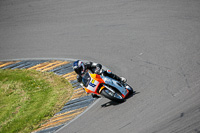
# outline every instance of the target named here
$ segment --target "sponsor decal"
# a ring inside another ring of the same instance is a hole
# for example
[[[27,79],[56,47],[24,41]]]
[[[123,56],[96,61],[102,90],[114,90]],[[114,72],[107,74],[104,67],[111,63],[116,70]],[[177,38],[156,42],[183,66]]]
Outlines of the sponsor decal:
[[[94,88],[96,85],[91,82],[90,81],[89,85]]]
[[[95,80],[92,80],[91,84],[92,82],[94,85]]]

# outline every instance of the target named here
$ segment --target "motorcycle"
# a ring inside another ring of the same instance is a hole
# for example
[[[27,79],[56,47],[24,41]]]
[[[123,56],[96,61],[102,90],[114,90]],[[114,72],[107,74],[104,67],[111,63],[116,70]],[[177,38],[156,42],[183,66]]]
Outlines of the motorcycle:
[[[113,101],[118,102],[124,102],[126,97],[130,94],[134,92],[133,91],[132,87],[127,84],[128,83],[123,83],[114,79],[113,79],[109,77],[96,74],[93,74],[89,72],[86,72],[84,76],[82,78],[82,84],[81,84],[84,89],[85,89],[86,93],[90,93],[94,94],[98,96],[100,95]]]

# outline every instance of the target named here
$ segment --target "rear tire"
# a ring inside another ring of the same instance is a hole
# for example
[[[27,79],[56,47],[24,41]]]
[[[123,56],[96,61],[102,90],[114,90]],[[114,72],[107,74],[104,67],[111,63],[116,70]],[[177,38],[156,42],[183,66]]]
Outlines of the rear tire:
[[[106,89],[104,89],[101,91],[101,95],[102,95],[107,98],[113,101],[118,102],[120,103],[125,101],[125,100],[120,93],[117,92],[116,91],[114,95],[110,90]],[[113,95],[113,96],[112,97],[112,95]]]
[[[129,91],[129,94],[133,94],[134,93],[133,89],[130,85],[126,84],[126,86],[130,87],[126,89],[130,90]]]

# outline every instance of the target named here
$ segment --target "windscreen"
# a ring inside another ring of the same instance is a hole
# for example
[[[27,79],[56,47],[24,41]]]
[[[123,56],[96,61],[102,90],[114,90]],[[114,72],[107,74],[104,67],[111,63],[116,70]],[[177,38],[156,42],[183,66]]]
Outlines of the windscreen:
[[[82,78],[83,85],[86,87],[87,87],[91,79],[90,75],[88,74],[90,73],[86,73]]]

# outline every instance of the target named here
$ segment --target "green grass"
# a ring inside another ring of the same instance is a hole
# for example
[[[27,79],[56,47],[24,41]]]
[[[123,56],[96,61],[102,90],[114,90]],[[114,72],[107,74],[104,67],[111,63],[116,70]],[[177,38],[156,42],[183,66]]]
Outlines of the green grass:
[[[0,69],[0,133],[10,133],[19,132],[23,133],[30,132],[38,128],[40,124],[44,122],[58,112],[71,96],[73,90],[71,85],[63,78],[52,73],[43,72],[39,72],[34,70],[4,70]]]

